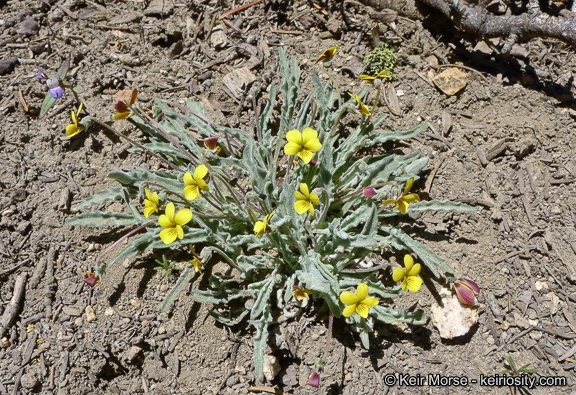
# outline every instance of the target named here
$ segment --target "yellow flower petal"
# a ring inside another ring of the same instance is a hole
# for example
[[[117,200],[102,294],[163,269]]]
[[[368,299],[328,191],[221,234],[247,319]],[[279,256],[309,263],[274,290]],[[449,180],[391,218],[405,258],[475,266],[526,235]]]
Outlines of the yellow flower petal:
[[[77,126],[77,121],[75,113],[72,110],[71,115],[73,123]]]
[[[160,233],[160,237],[163,242],[168,245],[172,243],[176,240],[177,236],[177,232],[176,228],[172,227],[173,228],[168,228],[161,231]]]
[[[152,200],[152,196],[150,191],[146,186],[145,188],[145,193],[146,197],[148,200]]]
[[[404,195],[408,194],[413,184],[414,180],[414,179],[413,177],[409,179],[406,184],[405,190],[403,194]]]
[[[257,221],[253,229],[255,233],[256,231],[256,235],[259,236],[265,233],[266,227],[266,223],[262,221]]]
[[[408,290],[412,292],[416,292],[420,289],[423,282],[423,281],[420,277],[414,276],[408,276],[406,280]]]
[[[192,212],[188,209],[185,208],[178,211],[174,218],[174,221],[176,225],[182,226],[186,224],[191,220],[192,216]]]
[[[360,300],[355,293],[351,292],[342,292],[340,296],[340,299],[343,304],[348,305],[355,305]]]
[[[346,307],[343,311],[343,315],[346,317],[350,317],[355,313],[356,309],[356,304],[354,304]]]
[[[184,183],[187,185],[196,185],[196,183],[194,179],[190,173],[188,172],[186,172],[183,178]]]
[[[302,146],[296,143],[290,142],[288,142],[284,147],[284,151],[286,155],[294,155],[298,154],[298,153],[302,147]]]
[[[178,225],[176,225],[175,230],[176,228],[178,238],[181,240],[183,239],[184,234],[182,226]]]
[[[369,311],[368,307],[361,303],[356,305],[356,309],[355,310],[361,317],[365,319],[368,317],[368,313]]]
[[[80,129],[74,124],[68,124],[66,128],[66,137],[69,138],[74,136],[80,133]]]
[[[165,212],[166,215],[171,222],[174,223],[174,219],[175,209],[174,204],[171,202],[167,204]]]
[[[407,202],[401,198],[396,203],[396,207],[402,214],[406,214],[407,210],[408,210],[409,206],[408,202]]]
[[[300,192],[308,199],[310,194],[309,192],[309,188],[308,188],[307,184],[303,183],[301,183],[299,187]]]
[[[377,298],[373,297],[367,297],[367,298],[363,300],[360,304],[364,305],[369,308],[372,308],[376,306],[379,302]]]
[[[317,131],[309,127],[305,128],[302,132],[302,145],[307,145],[305,144],[311,140],[316,139],[317,139],[318,135]]]
[[[371,114],[369,109],[367,105],[361,104],[361,108],[359,110],[360,113],[367,116],[370,116]]]
[[[299,191],[295,191],[295,196],[297,200],[307,200],[305,196],[300,192]]]
[[[317,205],[319,204],[319,199],[318,195],[314,193],[310,193],[309,198],[312,204]]]
[[[393,199],[390,199],[383,201],[382,205],[383,203],[383,205],[394,204],[396,201]]]
[[[117,121],[123,119],[127,119],[129,117],[130,113],[128,112],[125,112],[121,113],[116,113],[114,116],[114,120]]]
[[[398,267],[394,269],[392,277],[393,279],[393,281],[398,282],[403,281],[403,280],[405,276],[405,271],[403,268],[399,267]]]
[[[198,183],[200,179],[201,180],[208,174],[208,170],[206,166],[205,165],[201,165],[197,167],[194,172],[194,178]]]
[[[311,203],[307,202],[309,201],[302,200],[298,200],[298,201],[294,203],[294,207],[295,211],[299,214],[303,214],[308,211],[311,207]]]
[[[405,274],[408,276],[418,276],[421,270],[421,265],[418,263],[417,263]]]
[[[299,130],[295,129],[288,132],[287,131],[286,138],[288,142],[302,146],[303,142],[302,135]]]
[[[314,208],[312,204],[310,204],[310,216],[313,217],[314,217]]]
[[[197,182],[198,182],[198,186],[201,190],[205,191],[209,191],[209,187],[206,182],[202,179],[198,179]]]
[[[297,154],[302,160],[305,164],[309,164],[313,157],[313,152],[312,152],[308,150],[302,149]]]
[[[365,300],[368,295],[369,291],[369,290],[368,286],[364,283],[360,283],[357,288],[356,294],[357,296],[359,301]]]
[[[322,145],[317,137],[306,142],[303,147],[305,147],[303,148],[312,152],[316,152],[320,150],[322,147]]]
[[[199,190],[198,186],[194,185],[190,185],[192,186],[185,187],[183,190],[183,192],[186,198],[187,199],[191,201],[192,201],[198,197],[199,195]]]
[[[146,218],[150,217],[150,215],[159,211],[155,208],[157,207],[148,207],[143,210],[143,213],[145,217]]]
[[[404,258],[404,264],[407,274],[411,270],[414,264],[414,261],[410,254],[406,254]]]
[[[403,195],[402,200],[403,200],[407,202],[415,202],[420,201],[419,196],[416,194],[409,194],[404,196]]]
[[[405,292],[407,287],[407,281],[408,277],[405,277],[403,280],[401,285],[402,287],[403,292]]]
[[[160,226],[161,226],[164,228],[170,228],[174,226],[173,221],[169,219],[168,218],[166,215],[161,215],[158,220]]]

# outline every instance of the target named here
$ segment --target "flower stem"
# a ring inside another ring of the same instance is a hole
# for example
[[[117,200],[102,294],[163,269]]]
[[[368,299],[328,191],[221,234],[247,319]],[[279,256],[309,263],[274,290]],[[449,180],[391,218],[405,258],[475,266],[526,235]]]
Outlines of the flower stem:
[[[99,262],[102,257],[108,252],[125,239],[146,227],[158,221],[151,221],[142,225],[131,231],[125,235],[115,242],[103,252],[100,255],[95,262]]]
[[[341,99],[340,92],[338,86],[335,81],[331,75],[327,70],[323,65],[324,71],[328,76],[332,83],[337,93],[339,108],[341,107]]]
[[[327,355],[328,350],[332,335],[333,321],[333,315],[331,309],[329,312],[329,322],[328,327],[327,340],[324,352],[322,359],[324,362]]]
[[[383,84],[379,84],[378,87],[377,93],[375,98],[372,110],[370,114],[367,118],[361,130],[361,132],[365,129],[369,122],[371,118],[374,113],[380,96],[381,90],[381,85]]]
[[[186,171],[173,163],[164,158],[158,154],[150,150],[141,144],[122,134],[106,124],[92,116],[88,116],[87,118],[96,123],[115,134],[119,137],[124,139],[131,143],[132,145],[136,146],[146,152],[158,159],[165,164],[174,169],[182,172]]]
[[[323,211],[317,223],[316,228],[318,228],[324,221],[327,215],[328,210],[330,206],[329,197],[328,192],[323,188],[319,188],[317,189],[321,190],[324,195],[325,199],[325,203],[324,206]]]
[[[210,247],[206,247],[202,252],[204,252],[204,250],[210,250],[215,251],[225,259],[230,265],[238,270],[243,273],[244,273],[244,270],[243,270],[232,261],[231,259],[225,252],[218,248],[213,246],[208,246]]]
[[[213,202],[209,199],[207,195],[204,195],[205,198],[207,202],[211,205],[216,209],[221,212],[223,212],[221,207],[218,206]],[[199,196],[202,196],[202,194],[199,189]],[[212,196],[210,193],[209,194]]]
[[[333,137],[334,134],[344,112],[348,109],[349,105],[345,105],[341,110],[335,122],[330,131],[329,135],[328,139],[329,138]]]

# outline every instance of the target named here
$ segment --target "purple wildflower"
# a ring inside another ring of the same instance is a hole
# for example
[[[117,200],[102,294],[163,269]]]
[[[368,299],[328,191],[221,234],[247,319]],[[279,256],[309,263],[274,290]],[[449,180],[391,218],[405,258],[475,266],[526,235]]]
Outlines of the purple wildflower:
[[[48,79],[46,82],[49,88],[49,91],[51,95],[54,99],[61,98],[63,95],[63,90],[59,83],[60,77],[54,77],[56,78]]]

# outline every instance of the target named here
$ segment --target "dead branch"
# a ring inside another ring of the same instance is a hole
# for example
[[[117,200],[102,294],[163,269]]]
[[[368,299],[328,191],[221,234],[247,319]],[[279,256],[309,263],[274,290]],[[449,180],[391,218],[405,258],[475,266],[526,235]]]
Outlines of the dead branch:
[[[0,338],[3,337],[6,332],[11,325],[14,320],[16,316],[20,306],[20,302],[23,296],[27,277],[27,273],[22,273],[17,277],[12,298],[9,303],[0,320]]]
[[[451,19],[455,26],[464,31],[483,38],[505,37],[508,41],[505,46],[509,50],[518,39],[524,40],[535,37],[557,39],[576,47],[576,20],[551,16],[541,11],[537,1],[530,0],[527,12],[521,15],[505,16],[490,15],[485,11],[479,11],[463,4],[458,0],[418,0],[421,2],[436,9],[445,16]]]

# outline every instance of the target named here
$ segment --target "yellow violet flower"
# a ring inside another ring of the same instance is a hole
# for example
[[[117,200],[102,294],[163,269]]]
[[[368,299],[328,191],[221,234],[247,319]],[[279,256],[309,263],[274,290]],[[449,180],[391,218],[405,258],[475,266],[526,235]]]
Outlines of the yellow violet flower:
[[[343,304],[347,305],[343,312],[344,317],[351,317],[356,311],[363,319],[368,317],[369,308],[373,308],[379,303],[377,298],[373,297],[368,297],[369,289],[367,285],[363,283],[360,283],[357,288],[356,293],[350,292],[342,292],[340,299]]]
[[[124,101],[118,101],[114,106],[116,113],[114,117],[115,121],[128,118],[130,115],[130,110]],[[138,93],[137,89],[134,89],[131,94],[131,96],[129,100],[129,105],[131,106],[136,102],[137,94]]]
[[[78,125],[78,117],[82,109],[82,103],[81,103],[76,114],[72,111],[71,116],[73,123],[66,126],[66,138],[70,138],[78,134],[84,130],[84,126],[80,125]]]
[[[274,214],[276,210],[275,210],[270,214],[266,216],[265,215],[264,221],[257,221],[254,227],[254,231],[256,232],[256,236],[259,236],[270,231],[270,229],[268,226],[268,224],[272,215]]]
[[[158,209],[160,205],[158,196],[157,192],[151,193],[147,187],[145,187],[145,193],[147,198],[144,200],[145,208],[143,212],[144,215],[147,219],[151,214],[155,213],[158,213]]]
[[[293,286],[294,290],[292,294],[297,300],[301,302],[306,299],[308,300],[309,298],[308,294],[309,295],[313,294],[315,292],[312,290],[310,290],[300,286]]]
[[[188,223],[192,217],[192,212],[188,209],[181,209],[175,214],[174,204],[170,202],[166,205],[165,215],[160,215],[158,222],[165,229],[160,232],[160,237],[165,244],[170,244],[176,240],[176,238],[183,239],[184,234],[182,226]]]
[[[200,272],[198,273],[202,274],[201,270],[203,265],[197,257],[194,257],[194,259],[188,262],[191,264],[195,267],[195,272]]]
[[[198,197],[200,199],[200,190],[209,191],[209,188],[207,184],[203,179],[207,176],[208,170],[205,165],[200,165],[195,169],[193,177],[189,172],[185,173],[183,180],[187,187],[185,187],[183,191],[185,196],[188,200],[192,201]]]
[[[356,101],[358,105],[356,109],[358,111],[362,114],[368,116],[372,115],[371,114],[367,105],[363,104],[360,98],[356,95],[349,93],[350,96]]]
[[[319,151],[322,147],[322,146],[318,138],[318,132],[311,128],[305,128],[302,133],[295,129],[290,131],[285,135],[288,142],[284,147],[285,154],[290,155],[297,155],[307,164],[312,160],[313,152]]]
[[[311,216],[314,216],[314,205],[319,205],[319,199],[318,195],[314,193],[310,193],[307,184],[301,182],[300,187],[300,191],[295,191],[295,196],[297,200],[294,204],[294,208],[298,214],[303,214],[310,210]]]
[[[392,278],[396,282],[402,282],[402,290],[405,291],[407,289],[412,292],[417,292],[421,287],[423,281],[418,275],[421,270],[421,264],[414,264],[413,258],[409,255],[405,255],[404,260],[405,269],[398,267],[394,269]]]
[[[381,80],[389,73],[388,70],[382,70],[378,75],[374,77],[375,76],[366,75],[364,74],[359,76],[360,79],[369,83],[372,85],[374,85],[375,80]]]
[[[316,64],[321,61],[326,63],[331,61],[338,49],[338,45],[335,45],[335,46],[328,49],[323,52],[315,63]]]
[[[381,204],[386,205],[395,203],[396,207],[402,214],[406,213],[409,207],[409,202],[416,202],[420,200],[418,194],[408,194],[414,182],[413,176],[407,183],[405,189],[403,193],[395,199],[390,199],[386,200]]]

